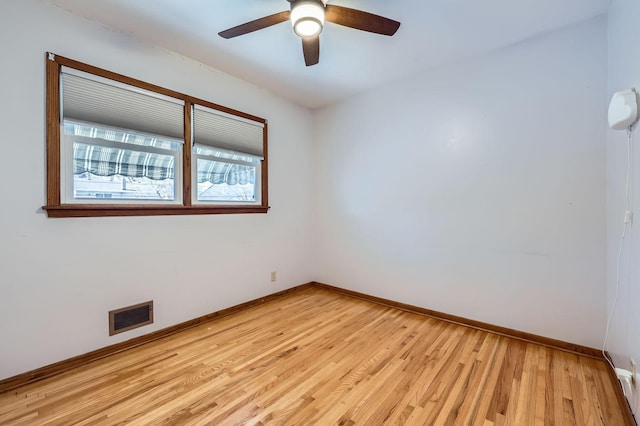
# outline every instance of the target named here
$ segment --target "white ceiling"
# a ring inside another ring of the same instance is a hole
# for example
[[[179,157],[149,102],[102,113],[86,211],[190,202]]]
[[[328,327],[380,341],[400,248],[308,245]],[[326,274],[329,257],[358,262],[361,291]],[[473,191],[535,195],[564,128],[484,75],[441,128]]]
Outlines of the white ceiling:
[[[308,108],[321,107],[376,86],[466,57],[473,56],[605,13],[611,0],[399,0],[329,0],[332,4],[363,10],[400,21],[402,25],[394,37],[380,36],[327,23],[320,37],[320,64],[310,67],[304,65],[300,39],[293,33],[290,23],[285,23],[229,40],[218,37],[217,32],[245,22],[288,9],[289,3],[283,0],[44,0],[50,3],[138,38],[194,59],[271,91]]]

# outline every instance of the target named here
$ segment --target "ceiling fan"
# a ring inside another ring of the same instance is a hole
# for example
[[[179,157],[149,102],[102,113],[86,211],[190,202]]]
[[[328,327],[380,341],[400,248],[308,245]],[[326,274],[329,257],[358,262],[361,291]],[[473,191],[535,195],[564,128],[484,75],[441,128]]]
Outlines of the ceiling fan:
[[[319,36],[323,28],[325,21],[360,30],[384,35],[391,36],[398,30],[400,23],[394,20],[359,10],[338,6],[325,4],[326,0],[288,0],[290,4],[290,11],[284,11],[248,22],[220,32],[220,36],[226,39],[232,38],[266,28],[286,21],[291,20],[294,31],[301,38],[304,58],[307,66],[311,66],[319,63]]]

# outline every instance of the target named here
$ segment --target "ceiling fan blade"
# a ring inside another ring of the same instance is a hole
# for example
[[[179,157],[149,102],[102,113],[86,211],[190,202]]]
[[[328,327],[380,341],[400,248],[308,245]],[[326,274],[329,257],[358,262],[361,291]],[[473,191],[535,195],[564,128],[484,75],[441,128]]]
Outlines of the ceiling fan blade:
[[[315,65],[319,62],[320,46],[319,41],[319,35],[309,37],[301,37],[302,41],[303,51],[306,66],[310,66]]]
[[[290,19],[290,11],[285,11],[254,20],[217,33],[223,38],[228,39],[249,33],[275,25],[286,21]]]
[[[377,15],[362,11],[334,5],[326,5],[325,12],[325,20],[329,22],[364,31],[390,36],[394,34],[400,26],[400,22]]]

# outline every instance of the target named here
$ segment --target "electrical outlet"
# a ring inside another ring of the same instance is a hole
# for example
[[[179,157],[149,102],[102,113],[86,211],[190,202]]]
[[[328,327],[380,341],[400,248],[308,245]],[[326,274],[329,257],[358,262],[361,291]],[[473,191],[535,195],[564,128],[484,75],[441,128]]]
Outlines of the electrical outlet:
[[[271,274],[271,281],[272,283],[277,281],[277,275],[276,271],[272,271]]]
[[[631,370],[632,375],[631,376],[631,382],[634,387],[636,386],[636,381],[637,381],[636,377],[637,373],[637,366],[636,361],[632,358],[630,358]]]

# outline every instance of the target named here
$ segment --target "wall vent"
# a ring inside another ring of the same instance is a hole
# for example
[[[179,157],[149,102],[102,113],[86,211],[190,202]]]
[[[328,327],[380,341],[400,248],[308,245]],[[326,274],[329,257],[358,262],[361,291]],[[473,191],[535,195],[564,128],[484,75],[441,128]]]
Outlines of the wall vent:
[[[109,334],[110,336],[137,328],[149,324],[153,323],[153,301],[152,301],[142,303],[114,310],[109,311]]]

